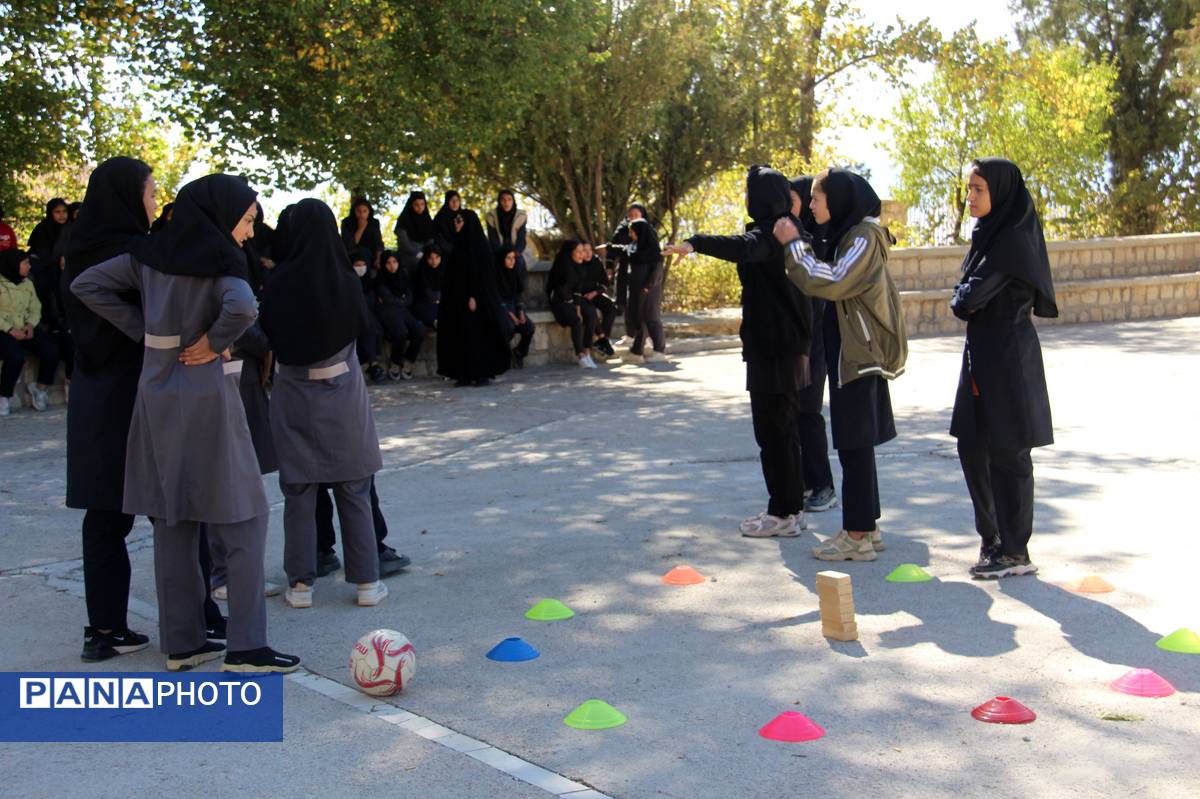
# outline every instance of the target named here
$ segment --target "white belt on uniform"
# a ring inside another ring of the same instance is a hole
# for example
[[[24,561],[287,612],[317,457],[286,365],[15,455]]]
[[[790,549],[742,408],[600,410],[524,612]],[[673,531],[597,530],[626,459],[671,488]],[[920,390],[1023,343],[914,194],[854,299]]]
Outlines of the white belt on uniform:
[[[310,380],[325,380],[337,377],[350,371],[349,367],[345,361],[325,367],[308,369],[306,377]]]
[[[242,371],[244,361],[239,359],[223,362],[223,371],[225,376],[234,375],[240,375]]]
[[[181,335],[157,335],[146,333],[144,336],[144,347],[162,350],[175,349],[181,346]]]

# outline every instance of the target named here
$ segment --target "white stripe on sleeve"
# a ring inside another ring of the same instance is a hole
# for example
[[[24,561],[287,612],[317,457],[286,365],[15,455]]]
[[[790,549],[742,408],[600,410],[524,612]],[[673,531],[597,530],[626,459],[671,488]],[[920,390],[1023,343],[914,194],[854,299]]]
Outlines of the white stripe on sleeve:
[[[852,243],[850,247],[835,263],[831,264],[817,259],[811,252],[806,250],[800,240],[793,242],[790,247],[794,259],[802,265],[811,277],[827,279],[833,282],[838,282],[845,278],[850,270],[867,250],[867,241],[865,237],[858,237]]]

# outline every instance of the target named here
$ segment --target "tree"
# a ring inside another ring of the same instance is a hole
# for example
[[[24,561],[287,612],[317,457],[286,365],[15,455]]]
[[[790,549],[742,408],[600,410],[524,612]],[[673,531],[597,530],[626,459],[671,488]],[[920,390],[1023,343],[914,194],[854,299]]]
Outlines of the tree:
[[[1024,13],[1025,23],[1018,29],[1023,41],[1076,42],[1083,46],[1092,62],[1111,64],[1115,71],[1117,92],[1112,113],[1107,122],[1114,214],[1120,234],[1151,233],[1178,226],[1171,209],[1180,207],[1185,195],[1194,193],[1198,174],[1188,152],[1195,149],[1195,103],[1190,103],[1179,79],[1181,72],[1179,32],[1187,28],[1200,10],[1200,0],[1015,0],[1013,6]],[[1192,170],[1182,169],[1191,160]]]
[[[942,45],[931,81],[902,97],[893,124],[892,152],[901,168],[899,198],[924,218],[909,233],[913,240],[929,242],[943,237],[959,243],[965,211],[965,172],[974,158],[992,155],[1005,156],[1021,166],[1050,234],[1065,235],[1095,233],[1103,223],[1106,205],[1104,162],[1108,137],[1106,122],[1111,109],[1113,69],[1101,64],[1090,64],[1078,45],[1052,49],[1037,43],[1015,51],[1005,41],[980,42],[972,27],[959,32]]]

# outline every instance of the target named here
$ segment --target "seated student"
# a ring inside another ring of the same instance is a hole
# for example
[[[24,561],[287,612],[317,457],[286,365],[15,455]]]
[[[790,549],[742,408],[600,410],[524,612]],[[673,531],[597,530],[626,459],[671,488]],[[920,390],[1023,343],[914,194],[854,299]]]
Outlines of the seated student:
[[[59,352],[60,360],[64,365],[66,384],[70,384],[73,375],[74,359],[74,342],[68,323],[63,295],[64,288],[63,281],[65,262],[65,246],[68,235],[64,234],[56,248],[58,255],[31,268],[31,280],[41,305],[41,315],[36,332],[51,339]]]
[[[614,357],[615,352],[610,340],[616,313],[616,305],[614,300],[609,294],[612,278],[605,265],[595,253],[592,245],[588,242],[583,242],[584,256],[583,284],[581,290],[582,299],[591,306],[599,327],[595,332],[594,347],[606,358]]]
[[[38,358],[37,384],[28,387],[31,404],[36,411],[45,411],[48,406],[48,391],[54,380],[59,358],[59,350],[52,337],[38,328],[41,315],[41,306],[32,281],[26,279],[31,271],[31,263],[26,251],[11,248],[0,253],[0,353],[0,417],[11,413],[11,401],[16,384],[21,374],[27,352]]]
[[[352,204],[350,214],[342,220],[340,230],[342,240],[348,253],[359,250],[366,251],[368,267],[378,270],[380,263],[379,259],[384,249],[384,244],[378,219],[375,218],[373,208],[365,198],[359,197]]]
[[[496,208],[488,211],[485,217],[489,243],[493,250],[498,252],[507,247],[515,251],[521,267],[525,266],[524,252],[527,244],[527,214],[516,206],[514,193],[508,189],[502,189],[498,195]]]
[[[0,252],[10,249],[17,249],[17,238],[14,230],[4,220],[3,207],[0,205]]]
[[[336,539],[333,521],[334,505],[328,493],[334,488],[331,484],[322,483],[317,494],[316,512],[317,538],[317,578],[322,577],[341,569],[341,562],[334,550]],[[380,578],[392,576],[411,564],[411,559],[384,543],[389,532],[386,520],[381,510],[373,476],[370,491],[371,508],[376,544],[379,555]]]
[[[831,434],[842,466],[842,531],[812,551],[815,558],[828,561],[872,561],[883,545],[877,523],[881,513],[874,448],[897,436],[887,381],[902,374],[908,350],[899,294],[885,266],[893,238],[879,223],[881,200],[863,177],[843,169],[831,169],[815,177],[812,187],[811,208],[817,225],[827,225],[825,239],[807,244],[790,218],[780,219],[773,228],[776,239],[786,246],[785,261],[788,278],[804,293],[832,301],[823,321],[826,351],[840,353],[836,363],[829,362]]]
[[[583,287],[585,250],[581,242],[569,239],[561,245],[548,276],[546,286],[551,310],[556,320],[562,327],[569,328],[576,356],[581,367],[593,369],[599,368],[590,354],[596,320],[594,309],[580,294]]]
[[[385,338],[391,346],[391,365],[388,375],[391,379],[412,380],[414,367],[426,334],[425,326],[412,314],[413,292],[411,282],[408,275],[401,266],[398,254],[393,252],[385,252],[382,259],[383,266],[376,278],[374,311]]]
[[[367,327],[356,342],[356,350],[360,366],[374,384],[386,379],[386,372],[378,362],[382,350],[383,340],[383,330],[374,315],[370,313],[367,323]],[[369,266],[371,257],[369,251],[362,249],[355,249],[348,254],[354,274],[359,278],[359,284],[368,308],[373,308],[376,303],[376,294],[375,290],[376,274]]]
[[[369,325],[372,317],[341,242],[332,211],[320,200],[304,199],[291,212],[289,254],[276,268],[262,299],[262,326],[271,341],[278,365],[272,392],[271,422],[284,498],[285,569],[290,584],[284,599],[293,608],[310,608],[317,571],[316,501],[320,483],[332,483],[342,527],[346,582],[357,584],[357,601],[360,606],[375,606],[389,594],[380,579],[369,497],[372,476],[382,467],[378,438],[362,372],[354,367],[354,342]]]
[[[414,279],[414,298],[412,309],[414,316],[428,329],[437,330],[444,271],[442,267],[443,259],[442,246],[430,240],[425,246],[419,268]]]
[[[414,276],[420,264],[426,244],[435,237],[434,225],[425,194],[420,191],[412,191],[409,195],[394,227],[394,232],[397,239],[396,252],[400,259],[401,266],[410,277]]]
[[[478,216],[472,210],[460,209],[452,219],[453,232],[446,260],[439,311],[437,346],[437,368],[440,375],[455,380],[458,386],[482,386],[510,368],[511,358],[505,324],[507,316],[501,309],[492,254]]]
[[[513,336],[519,334],[520,338],[519,343],[512,348],[513,365],[517,368],[523,368],[525,358],[527,357],[535,330],[535,326],[525,313],[524,296],[527,284],[527,275],[525,267],[515,250],[510,247],[503,247],[497,253],[496,259],[497,273],[497,285],[500,297],[500,305],[508,320],[507,328],[510,344]]]
[[[28,254],[32,261],[48,261],[52,259],[55,247],[64,231],[69,220],[68,205],[64,199],[55,197],[46,204],[45,217],[35,226],[30,235],[28,242]]]
[[[168,653],[168,670],[188,669],[226,654],[222,670],[244,672],[291,672],[299,668],[299,658],[279,653],[267,646],[263,562],[269,510],[236,382],[221,355],[254,321],[257,307],[246,278],[246,256],[241,246],[253,233],[255,192],[233,175],[210,175],[187,184],[179,193],[173,222],[158,235],[138,242],[135,254],[121,255],[84,270],[70,286],[74,295],[132,339],[145,341],[145,355],[129,436],[124,486],[123,512],[152,517],[161,647]],[[198,560],[200,529],[225,548],[229,595],[228,648],[207,638],[203,607],[206,591]],[[127,301],[129,291],[140,293],[140,306]]]

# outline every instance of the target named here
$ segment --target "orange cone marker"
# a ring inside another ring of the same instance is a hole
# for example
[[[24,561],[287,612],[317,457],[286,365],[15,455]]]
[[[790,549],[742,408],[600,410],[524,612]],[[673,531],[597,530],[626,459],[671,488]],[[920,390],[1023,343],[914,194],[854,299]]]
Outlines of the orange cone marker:
[[[671,570],[661,578],[662,582],[669,585],[694,585],[706,582],[706,578],[695,569],[689,565],[678,565]]]
[[[1109,593],[1115,591],[1115,587],[1102,577],[1095,575],[1091,575],[1080,579],[1066,583],[1064,586],[1067,590],[1078,593],[1092,594]]]

